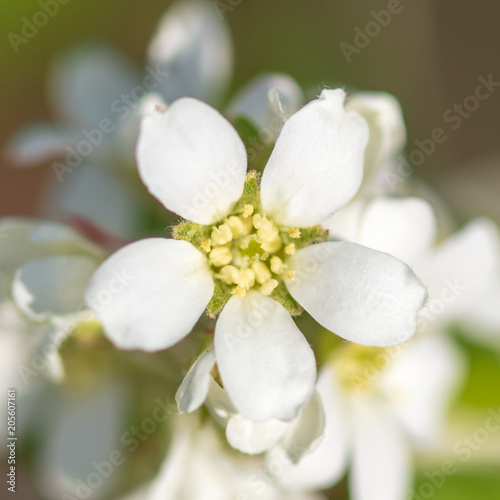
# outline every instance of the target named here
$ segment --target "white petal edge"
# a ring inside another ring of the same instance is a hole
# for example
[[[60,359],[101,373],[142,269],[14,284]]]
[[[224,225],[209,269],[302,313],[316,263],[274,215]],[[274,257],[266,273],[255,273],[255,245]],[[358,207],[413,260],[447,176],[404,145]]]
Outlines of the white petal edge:
[[[144,183],[150,192],[168,209],[189,220],[206,225],[213,223],[227,215],[242,193],[246,172],[246,150],[236,131],[228,121],[214,109],[206,104],[191,98],[184,98],[176,101],[164,112],[156,113],[143,119],[137,150],[138,169]]]
[[[104,325],[107,334],[117,347],[124,349],[138,349],[146,351],[154,351],[170,347],[186,336],[194,326],[208,303],[213,293],[214,285],[206,257],[188,242],[158,238],[150,238],[130,244],[116,252],[101,265],[92,278],[86,292],[86,301]]]
[[[364,345],[383,346],[395,345],[406,341],[415,333],[417,324],[417,313],[422,307],[427,297],[426,289],[413,272],[410,267],[390,255],[347,242],[329,242],[313,245],[299,250],[288,261],[290,267],[296,271],[294,280],[286,279],[285,283],[293,298],[300,304],[324,327],[349,341]]]
[[[218,367],[224,386],[237,410],[245,417],[252,420],[261,421],[273,418],[286,421],[294,419],[312,394],[316,376],[316,363],[312,349],[284,307],[272,299],[251,290],[244,298],[233,296],[228,302],[220,315],[216,326],[214,343]]]
[[[354,111],[346,112],[343,105],[345,96],[344,90],[323,90],[318,99],[312,101],[288,119],[282,130],[262,176],[261,189],[262,206],[265,212],[277,222],[284,225],[303,227],[319,224],[329,218],[355,195],[359,188],[362,180],[364,151],[368,140],[368,127],[364,119]]]
[[[210,373],[215,364],[215,354],[213,350],[207,350],[198,357],[183,380],[176,393],[175,397],[178,407],[180,413],[189,413],[194,411],[201,407],[205,401],[208,395],[211,376]]]

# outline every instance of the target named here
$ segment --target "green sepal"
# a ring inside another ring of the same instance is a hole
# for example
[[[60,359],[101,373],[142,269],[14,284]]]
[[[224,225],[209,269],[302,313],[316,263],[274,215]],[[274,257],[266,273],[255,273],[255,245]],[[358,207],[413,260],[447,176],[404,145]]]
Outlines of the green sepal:
[[[285,285],[281,282],[273,291],[270,297],[275,300],[283,306],[289,312],[291,316],[297,316],[303,313],[303,309],[293,298],[288,291]]]
[[[187,241],[203,252],[201,244],[209,239],[211,234],[212,228],[209,226],[202,225],[189,221],[183,221],[172,228],[171,233],[174,239]]]
[[[242,195],[236,204],[233,210],[234,213],[238,213],[243,212],[244,206],[248,204],[252,205],[256,212],[261,211],[260,194],[260,183],[259,174],[254,170],[247,173],[245,181]]]
[[[215,318],[222,310],[232,295],[230,286],[226,285],[219,280],[214,280],[214,292],[207,306],[206,310],[206,314],[211,318]]]

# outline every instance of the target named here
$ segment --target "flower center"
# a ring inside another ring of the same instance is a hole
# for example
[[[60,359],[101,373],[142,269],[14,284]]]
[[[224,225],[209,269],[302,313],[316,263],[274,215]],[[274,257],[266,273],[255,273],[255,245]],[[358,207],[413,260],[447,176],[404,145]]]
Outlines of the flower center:
[[[289,268],[286,263],[286,257],[294,254],[296,249],[294,243],[284,244],[285,240],[292,238],[300,238],[301,234],[299,228],[281,228],[259,212],[250,204],[245,204],[242,213],[228,216],[221,224],[212,227],[210,238],[200,245],[207,254],[215,278],[227,285],[234,285],[231,294],[244,297],[249,289],[255,289],[265,296],[269,296],[284,278],[294,279],[294,270]]]

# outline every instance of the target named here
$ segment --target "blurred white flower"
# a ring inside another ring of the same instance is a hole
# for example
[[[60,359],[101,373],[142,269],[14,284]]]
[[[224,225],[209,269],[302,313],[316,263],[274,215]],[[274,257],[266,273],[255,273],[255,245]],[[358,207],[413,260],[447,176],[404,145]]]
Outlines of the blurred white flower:
[[[349,340],[368,345],[393,345],[409,339],[416,329],[416,314],[426,299],[426,290],[406,264],[386,254],[345,242],[328,242],[300,248],[302,231],[327,219],[354,196],[362,179],[363,155],[368,133],[365,121],[356,113],[343,110],[344,91],[326,89],[319,97],[293,115],[284,125],[260,182],[261,199],[235,210],[235,205],[243,194],[247,164],[244,145],[231,125],[217,111],[194,99],[182,99],[144,120],[138,147],[139,172],[149,190],[165,207],[194,222],[194,232],[208,224],[209,238],[195,246],[188,242],[159,238],[142,240],[125,247],[108,259],[93,276],[85,296],[117,347],[152,351],[167,348],[187,336],[210,301],[217,286],[233,287],[215,328],[215,351],[220,375],[235,407],[244,417],[255,420],[278,419],[294,419],[313,391],[316,369],[313,352],[283,305],[275,300],[274,290],[285,290],[322,325]],[[103,308],[95,303],[112,276],[126,269],[134,279]]]
[[[192,417],[177,417],[175,425],[174,440],[156,479],[148,486],[122,500],[214,500],[320,500],[324,498],[322,495],[292,492],[275,485],[272,478],[266,473],[261,460],[240,455],[225,449],[223,444],[218,440],[215,430],[209,425],[200,426]]]
[[[11,318],[18,314],[18,327],[8,329],[27,338],[21,342],[31,346],[31,354],[40,353],[45,365],[53,375],[62,376],[61,367],[58,355],[58,347],[78,322],[92,316],[84,301],[84,291],[90,277],[105,256],[105,252],[66,226],[56,223],[23,218],[5,218],[0,221],[0,231],[3,236],[0,248],[0,275],[4,308],[9,308]],[[31,371],[42,371],[31,366],[31,356],[26,351],[25,356],[30,359],[30,363],[25,369],[24,376],[29,380]],[[38,332],[35,337],[28,332]],[[26,318],[21,318],[21,311]]]
[[[325,434],[316,449],[304,456],[298,464],[289,463],[277,478],[278,482],[293,490],[304,491],[326,488],[336,483],[350,466],[349,484],[353,500],[399,500],[406,498],[412,479],[412,450],[437,445],[445,425],[448,406],[461,383],[464,372],[463,358],[456,346],[444,336],[419,337],[404,345],[389,349],[377,349],[347,344],[336,351],[320,373],[317,389],[322,398],[326,416]],[[277,460],[286,461],[286,457],[276,449],[267,454],[269,463]]]
[[[323,435],[324,427],[324,416],[323,407],[319,395],[315,392],[296,418],[289,422],[272,419],[260,422],[249,420],[239,414],[232,404],[228,395],[211,376],[211,372],[215,365],[215,352],[211,349],[204,352],[195,362],[184,379],[177,392],[176,396],[179,412],[188,413],[195,411],[205,402],[214,418],[221,426],[225,427],[227,440],[232,447],[248,454],[258,454],[279,446],[293,462],[298,462],[301,456],[316,445]]]

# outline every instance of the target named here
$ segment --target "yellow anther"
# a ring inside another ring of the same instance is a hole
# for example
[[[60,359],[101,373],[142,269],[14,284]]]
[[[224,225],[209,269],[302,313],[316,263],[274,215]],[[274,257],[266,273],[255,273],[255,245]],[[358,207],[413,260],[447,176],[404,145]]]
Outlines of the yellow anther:
[[[270,240],[275,239],[278,235],[279,237],[279,232],[278,228],[268,221],[264,220],[261,227],[257,230],[257,236],[262,240]]]
[[[253,215],[252,219],[253,225],[255,228],[256,229],[260,229],[264,221],[264,219],[262,215],[258,213],[257,213]]]
[[[293,270],[288,270],[285,275],[286,277],[287,278],[292,280],[295,279],[295,271]]]
[[[262,285],[266,282],[271,279],[271,273],[267,265],[262,262],[259,261],[252,264],[252,270],[253,270],[255,274],[255,278],[257,282],[258,283]]]
[[[236,295],[242,298],[245,297],[246,293],[246,290],[239,285],[238,285],[231,291],[232,295]]]
[[[223,245],[231,241],[233,237],[233,234],[228,224],[223,224],[218,227],[213,229],[211,235],[211,241],[217,245]]]
[[[239,270],[239,278],[238,285],[244,288],[244,289],[248,289],[254,286],[255,282],[255,274],[253,270],[248,268],[244,269]]]
[[[294,255],[296,248],[294,243],[290,243],[289,245],[285,246],[284,250],[287,255]]]
[[[253,214],[254,210],[254,209],[253,205],[249,204],[245,204],[243,210],[242,216],[246,219],[251,215]]]
[[[270,261],[270,265],[271,271],[275,274],[281,274],[284,272],[285,268],[283,262],[279,257],[275,256],[273,257],[272,257]]]
[[[232,261],[232,255],[229,247],[225,246],[219,246],[212,249],[209,255],[211,264],[217,267],[224,266],[228,264]]]
[[[274,253],[276,252],[281,248],[282,244],[282,239],[278,236],[275,237],[275,238],[267,240],[262,240],[261,244],[261,248],[266,252],[270,253]]]
[[[211,245],[212,243],[210,239],[209,239],[200,244],[202,248],[205,252],[209,253],[211,250]]]
[[[296,227],[293,227],[289,229],[289,236],[292,238],[300,238],[301,234],[300,229]]]
[[[242,221],[239,217],[235,216],[230,216],[227,221],[225,225],[229,226],[232,232],[233,238],[236,238],[243,234],[245,229]]]
[[[226,265],[220,270],[220,274],[226,277],[228,282],[231,283],[238,284],[238,283],[240,279],[240,271],[234,266],[230,265]]]
[[[267,296],[271,295],[274,290],[278,285],[278,281],[274,279],[270,279],[260,287],[260,293],[263,295]]]

